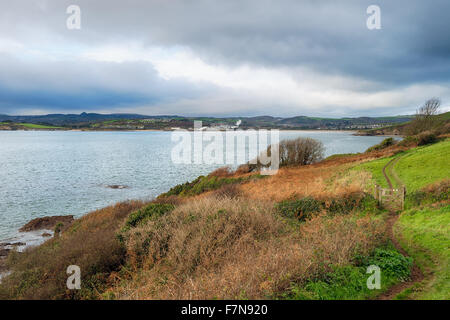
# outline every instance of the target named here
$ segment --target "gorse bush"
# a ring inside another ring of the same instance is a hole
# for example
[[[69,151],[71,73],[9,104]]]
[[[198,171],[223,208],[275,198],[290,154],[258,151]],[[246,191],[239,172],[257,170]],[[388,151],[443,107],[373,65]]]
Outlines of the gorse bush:
[[[276,210],[283,216],[289,218],[295,218],[300,221],[304,221],[312,217],[322,211],[325,211],[328,215],[343,214],[348,214],[357,211],[368,213],[376,213],[380,210],[376,199],[370,194],[359,192],[355,192],[338,198],[333,198],[322,200],[317,200],[311,197],[295,200],[287,200],[280,202],[275,205]]]
[[[366,150],[366,152],[369,152],[381,150],[386,148],[395,144],[395,142],[393,138],[392,137],[384,139],[382,142],[381,142],[378,144],[371,147]]]
[[[416,138],[418,146],[421,146],[434,143],[437,142],[437,137],[435,133],[430,131],[426,131],[419,134],[418,134]]]
[[[150,204],[130,214],[125,224],[123,231],[125,231],[131,228],[135,227],[140,223],[142,223],[149,219],[156,219],[165,214],[173,210],[176,207],[172,204],[150,203]]]
[[[252,180],[264,178],[265,176],[257,174],[253,175],[244,177],[230,177],[214,175],[200,176],[191,182],[187,182],[183,184],[180,184],[172,188],[167,192],[159,196],[158,199],[165,197],[172,196],[192,196],[200,194],[209,191],[216,190],[226,185],[244,183]],[[223,174],[219,172],[218,174]]]
[[[241,182],[244,179],[240,178],[223,177],[213,176],[200,176],[191,182],[187,182],[183,184],[180,184],[172,188],[166,193],[161,195],[160,197],[175,195],[182,196],[191,196],[200,194],[204,192],[217,189],[221,187],[226,184],[237,183]]]

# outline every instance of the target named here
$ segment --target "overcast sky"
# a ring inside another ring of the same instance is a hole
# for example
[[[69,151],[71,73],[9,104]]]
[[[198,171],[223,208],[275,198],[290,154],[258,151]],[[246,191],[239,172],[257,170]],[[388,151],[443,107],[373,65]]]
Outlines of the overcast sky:
[[[309,0],[183,0],[84,0],[15,0],[0,2],[0,114],[31,114],[100,112],[104,113],[127,112],[155,115],[162,114],[232,116],[249,116],[260,115],[289,116],[300,115],[337,117],[411,114],[429,97],[441,97],[444,111],[450,110],[450,0],[394,0],[325,1]],[[368,5],[377,4],[381,10],[381,30],[369,30],[366,25]],[[68,5],[78,5],[81,10],[81,30],[69,30],[66,25]]]

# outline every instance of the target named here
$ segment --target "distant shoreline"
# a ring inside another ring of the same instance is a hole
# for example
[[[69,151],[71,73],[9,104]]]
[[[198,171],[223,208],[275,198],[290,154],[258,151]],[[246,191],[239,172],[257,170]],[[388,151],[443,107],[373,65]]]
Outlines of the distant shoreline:
[[[143,129],[121,130],[107,129],[103,130],[81,129],[0,129],[0,131],[17,131],[21,132],[32,131],[56,131],[60,132],[62,131],[85,132],[170,132],[180,130],[194,131],[194,128],[180,128],[178,129]],[[244,129],[232,130],[203,130],[201,131],[212,132],[210,131],[217,132],[237,131],[246,130],[258,130],[262,129],[269,130],[279,130],[284,132],[288,132],[290,131],[294,132],[299,131],[306,131],[329,132],[357,132],[357,130],[345,129],[293,129],[271,128],[242,128]]]

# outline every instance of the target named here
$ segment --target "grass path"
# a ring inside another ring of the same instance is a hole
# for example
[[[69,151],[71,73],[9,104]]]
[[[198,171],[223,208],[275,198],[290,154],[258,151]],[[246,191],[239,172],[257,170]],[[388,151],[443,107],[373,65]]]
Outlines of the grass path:
[[[422,272],[415,262],[414,263],[411,272],[411,276],[409,280],[405,282],[401,282],[393,286],[386,292],[377,297],[380,300],[390,300],[394,299],[397,295],[411,287],[420,282],[425,278]],[[396,238],[393,230],[395,224],[400,216],[395,212],[391,211],[387,219],[386,224],[386,232],[389,238],[397,250],[404,256],[408,256],[407,252],[403,249],[399,242]],[[401,156],[392,159],[383,167],[382,171],[385,178],[390,188],[392,189],[393,185],[391,180],[388,174],[389,173],[395,182],[398,188],[404,184],[402,182],[395,172],[394,169],[395,164],[401,159]]]
[[[394,169],[394,167],[397,163],[402,157],[403,156],[398,156],[389,161],[388,164],[383,167],[383,174],[387,181],[391,189],[395,187],[399,188],[405,185],[403,182],[399,177]],[[392,179],[392,181],[389,177],[389,174]]]

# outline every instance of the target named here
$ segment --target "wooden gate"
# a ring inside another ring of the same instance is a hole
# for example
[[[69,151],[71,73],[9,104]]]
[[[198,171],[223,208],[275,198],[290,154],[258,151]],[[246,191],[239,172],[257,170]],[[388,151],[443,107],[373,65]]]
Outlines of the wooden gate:
[[[406,193],[406,188],[403,186],[397,189],[383,188],[378,185],[375,185],[374,197],[378,200],[379,204],[389,210],[393,211],[397,211],[404,210],[404,205]]]

